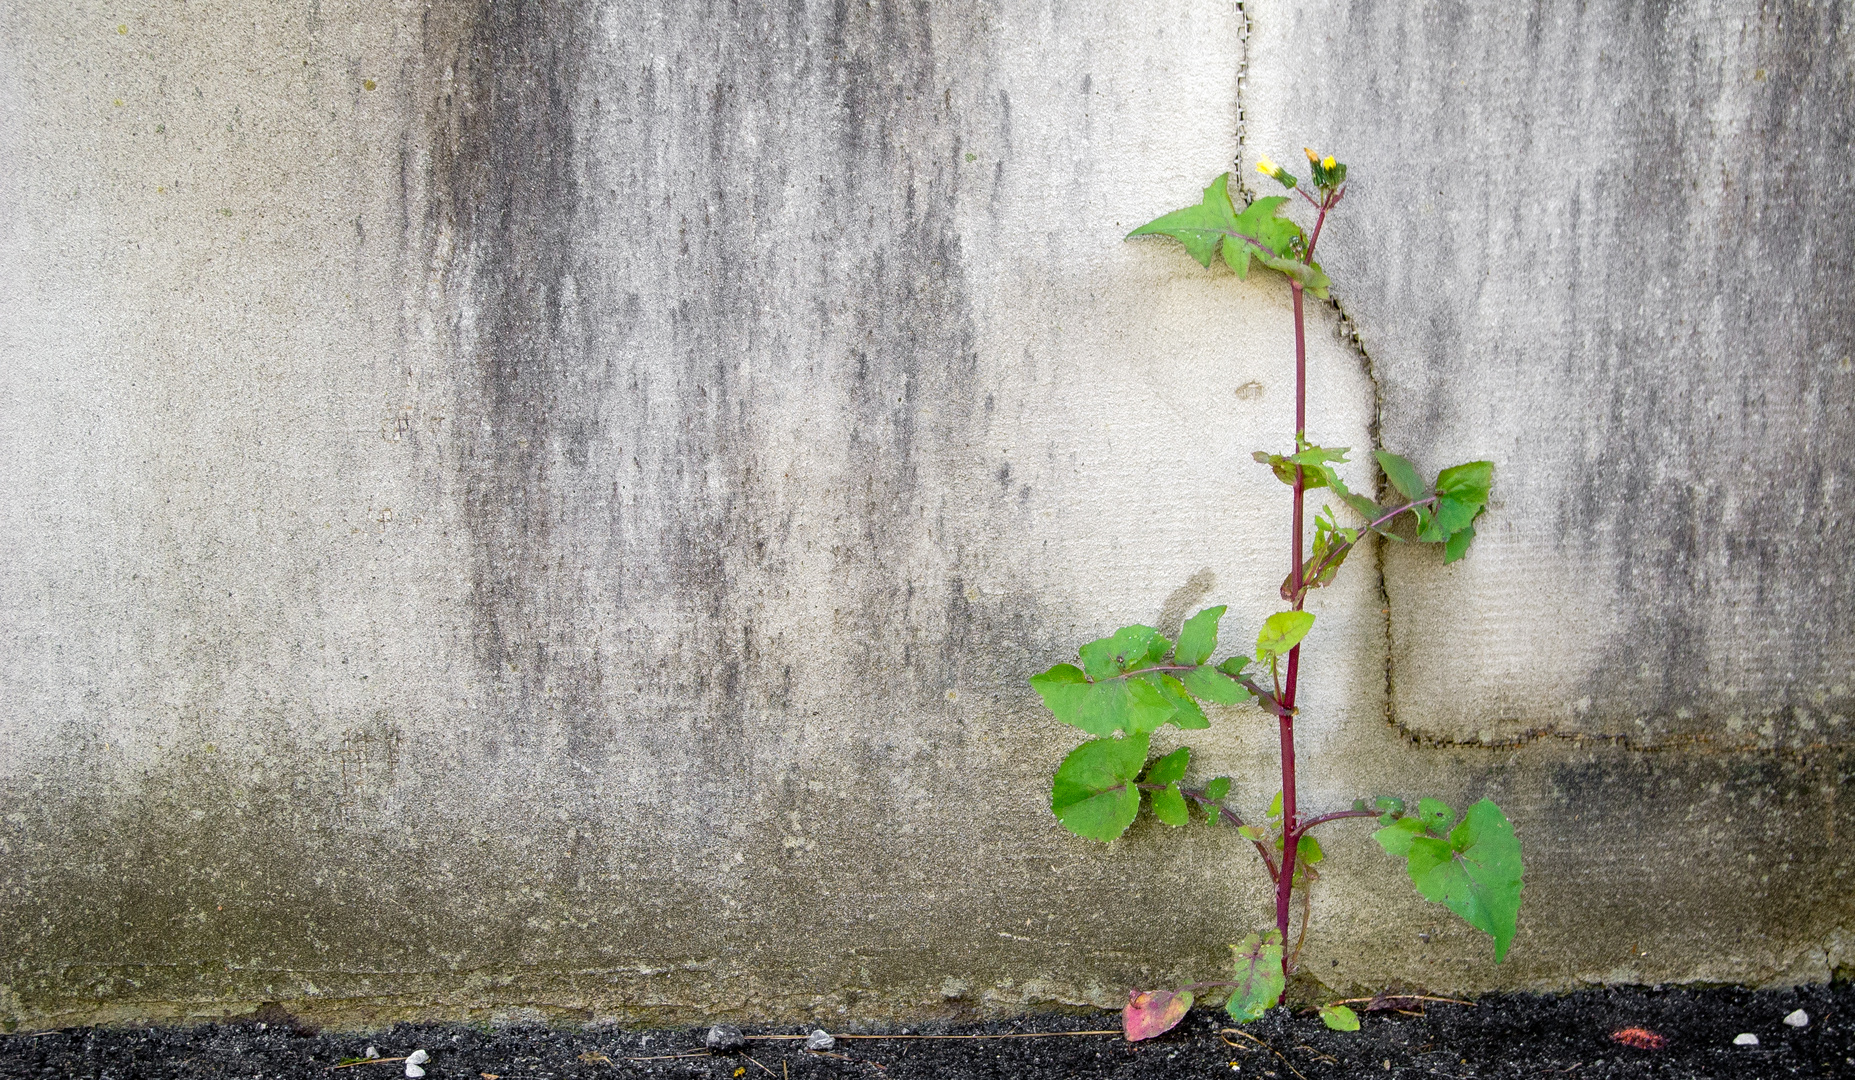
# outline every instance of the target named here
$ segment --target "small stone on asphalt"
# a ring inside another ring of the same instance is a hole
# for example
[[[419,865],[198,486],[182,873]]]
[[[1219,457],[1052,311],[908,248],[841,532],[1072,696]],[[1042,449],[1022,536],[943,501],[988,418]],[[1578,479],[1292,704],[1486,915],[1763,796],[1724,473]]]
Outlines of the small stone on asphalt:
[[[1759,1039],[1755,1034],[1749,1033],[1743,1033],[1736,1036],[1733,1041],[1734,1045],[1747,1046],[1754,1046],[1759,1045]]]
[[[805,1049],[815,1051],[829,1051],[835,1048],[835,1037],[823,1029],[814,1029],[805,1039]]]
[[[1807,1012],[1800,1008],[1790,1013],[1783,1018],[1783,1023],[1794,1028],[1802,1028],[1809,1024],[1810,1018]]]
[[[733,1025],[717,1025],[710,1028],[705,1039],[705,1045],[709,1050],[719,1052],[736,1051],[744,1048],[746,1040],[741,1030]]]

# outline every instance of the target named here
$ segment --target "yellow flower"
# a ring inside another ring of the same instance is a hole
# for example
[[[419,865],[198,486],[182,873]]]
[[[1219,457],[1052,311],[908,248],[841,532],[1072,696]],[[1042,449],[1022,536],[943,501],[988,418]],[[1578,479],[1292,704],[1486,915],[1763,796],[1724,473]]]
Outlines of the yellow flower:
[[[1278,166],[1268,157],[1265,155],[1260,157],[1257,163],[1257,170],[1264,175],[1272,177],[1279,171]]]
[[[1335,168],[1337,164],[1335,158],[1330,155],[1322,160],[1321,165],[1326,169],[1331,170]]]

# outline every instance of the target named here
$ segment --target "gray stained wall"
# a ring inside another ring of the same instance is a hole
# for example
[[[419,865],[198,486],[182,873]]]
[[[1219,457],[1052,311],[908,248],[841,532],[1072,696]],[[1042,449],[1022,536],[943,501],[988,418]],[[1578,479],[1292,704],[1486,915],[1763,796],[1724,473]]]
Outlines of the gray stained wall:
[[[1119,240],[1232,165],[1316,144],[1353,162],[1354,187],[1322,245],[1339,304],[1313,310],[1313,438],[1440,463],[1495,459],[1498,498],[1466,563],[1393,548],[1317,598],[1302,740],[1309,803],[1386,792],[1500,800],[1528,845],[1527,900],[1511,961],[1413,892],[1360,829],[1331,833],[1306,958],[1332,987],[1561,988],[1587,982],[1822,980],[1851,963],[1847,775],[1849,354],[1849,44],[1846,6],[1616,6],[1249,4],[338,4],[117,11],[91,6],[0,11],[0,397],[6,442],[0,660],[0,1019],[29,1024],[237,1015],[268,1001],[334,1023],[426,1016],[684,1021],[703,1016],[867,1020],[1121,1000],[1126,986],[1214,976],[1228,943],[1268,918],[1263,879],[1234,835],[1142,825],[1108,849],[1066,835],[1047,813],[1047,774],[1079,737],[1041,713],[1023,678],[1125,621],[1172,625],[1204,603],[1227,603],[1238,640],[1277,605],[1287,500],[1248,452],[1289,439],[1292,338],[1281,281],[1202,271],[1174,246]],[[1274,790],[1270,724],[1234,708],[1190,744],[1258,810]]]

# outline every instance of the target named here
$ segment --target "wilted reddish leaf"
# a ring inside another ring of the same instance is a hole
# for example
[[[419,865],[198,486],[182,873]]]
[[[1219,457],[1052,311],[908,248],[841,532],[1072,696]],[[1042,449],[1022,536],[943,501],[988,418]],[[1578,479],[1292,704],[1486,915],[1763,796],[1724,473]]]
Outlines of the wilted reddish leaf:
[[[1128,1041],[1140,1041],[1157,1036],[1175,1027],[1188,1012],[1194,1000],[1194,995],[1190,990],[1170,991],[1130,991],[1128,1004],[1123,1011],[1124,1032]]]
[[[1665,1037],[1650,1030],[1638,1027],[1632,1027],[1613,1032],[1610,1037],[1617,1042],[1637,1049],[1656,1050],[1662,1049],[1666,1042]]]

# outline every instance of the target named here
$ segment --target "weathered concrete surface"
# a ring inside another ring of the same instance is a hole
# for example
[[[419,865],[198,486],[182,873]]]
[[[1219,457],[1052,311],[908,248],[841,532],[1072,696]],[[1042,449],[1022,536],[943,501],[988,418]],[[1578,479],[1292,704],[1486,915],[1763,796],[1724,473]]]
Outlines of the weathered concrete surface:
[[[1393,551],[1386,566],[1392,607],[1394,708],[1400,724],[1431,739],[1505,741],[1542,733],[1614,736],[1644,747],[1696,740],[1712,747],[1848,747],[1855,738],[1855,515],[1855,303],[1855,9],[1844,3],[1383,4],[1260,0],[1247,6],[1256,28],[1244,97],[1247,151],[1290,155],[1312,142],[1354,163],[1345,224],[1321,244],[1380,378],[1383,443],[1432,468],[1481,456],[1497,461],[1497,497],[1473,559],[1442,573],[1424,555]]]
[[[1203,976],[1264,913],[1262,883],[1232,836],[1144,826],[1107,851],[1066,836],[1046,812],[1047,773],[1076,737],[1042,715],[1021,680],[1098,632],[1223,601],[1243,629],[1274,608],[1287,505],[1248,451],[1286,442],[1290,331],[1280,282],[1204,273],[1171,246],[1119,242],[1126,228],[1191,199],[1237,148],[1245,21],[1233,4],[1123,5],[347,5],[324,3],[0,14],[0,164],[9,192],[0,262],[5,478],[0,823],[0,1014],[13,1023],[212,1016],[274,1002],[334,1022],[414,1015],[685,1019],[715,1014],[863,1019],[1056,1002],[1115,1003],[1128,983]],[[1367,560],[1318,600],[1303,739],[1311,804],[1383,791],[1497,797],[1523,827],[1532,868],[1521,939],[1509,965],[1408,891],[1360,832],[1334,834],[1309,955],[1334,985],[1563,986],[1582,980],[1817,979],[1848,963],[1847,748],[1658,756],[1609,745],[1417,746],[1386,720],[1387,605]],[[1314,312],[1316,439],[1370,445],[1375,384],[1332,311]],[[1206,764],[1263,778],[1274,762],[1260,717],[1236,710],[1194,743]],[[1270,22],[1259,13],[1242,108],[1257,120]],[[1373,348],[1380,387],[1429,355]],[[1497,634],[1528,634],[1537,616],[1494,608]],[[1412,601],[1391,563],[1393,631]],[[1336,248],[1339,280],[1377,281]],[[1494,529],[1477,558],[1511,564]],[[1259,808],[1274,784],[1240,785]]]

